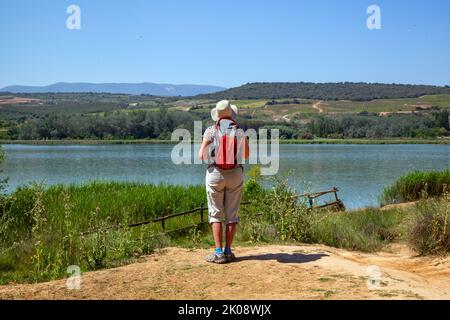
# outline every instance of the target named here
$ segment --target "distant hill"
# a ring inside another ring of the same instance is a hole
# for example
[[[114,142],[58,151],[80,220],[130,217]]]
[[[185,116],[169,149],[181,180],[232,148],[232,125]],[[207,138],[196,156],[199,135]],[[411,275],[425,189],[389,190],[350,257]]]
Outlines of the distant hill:
[[[69,83],[61,82],[45,86],[25,86],[19,85],[4,87],[0,91],[18,93],[59,93],[63,92],[70,93],[92,92],[101,93],[112,93],[135,94],[135,95],[146,94],[160,96],[194,96],[200,94],[206,94],[224,90],[227,88],[222,87],[203,85],[179,85],[167,84],[145,83],[97,83]]]
[[[218,100],[223,99],[272,99],[295,98],[315,99],[324,100],[343,100],[364,101],[376,99],[409,98],[419,97],[424,95],[439,94],[450,94],[450,86],[443,87],[423,85],[390,84],[370,83],[352,83],[348,82],[338,83],[309,83],[305,82],[293,83],[274,83],[250,83],[223,91],[210,94],[202,94],[195,98],[201,98]]]

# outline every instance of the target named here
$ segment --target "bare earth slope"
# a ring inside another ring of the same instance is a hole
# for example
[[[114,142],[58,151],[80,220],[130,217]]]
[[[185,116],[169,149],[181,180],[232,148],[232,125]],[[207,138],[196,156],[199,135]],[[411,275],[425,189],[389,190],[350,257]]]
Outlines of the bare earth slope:
[[[392,246],[388,251],[370,254],[349,251],[318,245],[286,246],[271,245],[270,246],[236,248],[237,262],[225,265],[215,265],[204,262],[203,258],[209,251],[202,249],[193,250],[177,248],[169,248],[155,254],[142,258],[140,262],[118,268],[86,273],[82,275],[81,290],[67,290],[65,280],[36,284],[0,286],[0,299],[404,299],[450,299],[450,257],[416,257],[403,245]],[[367,266],[377,265],[382,274],[379,290],[369,290],[367,285],[368,273]]]

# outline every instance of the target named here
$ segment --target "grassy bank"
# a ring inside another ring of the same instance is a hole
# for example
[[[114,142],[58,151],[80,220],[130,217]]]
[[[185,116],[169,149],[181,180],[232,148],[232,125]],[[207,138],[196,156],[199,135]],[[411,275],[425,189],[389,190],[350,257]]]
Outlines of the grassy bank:
[[[189,210],[206,202],[204,188],[200,186],[149,185],[126,183],[92,183],[79,186],[54,186],[47,188],[38,185],[20,188],[11,195],[2,198],[0,208],[0,283],[13,280],[37,281],[57,278],[63,275],[68,265],[78,265],[85,271],[117,265],[142,254],[151,252],[154,248],[166,245],[170,242],[168,238],[160,235],[162,228],[161,224],[150,224],[135,228],[113,228],[152,219],[171,213]],[[166,229],[173,229],[199,222],[201,217],[191,215],[168,220],[165,225]],[[101,231],[81,236],[81,233],[97,230]]]
[[[305,243],[321,243],[330,246],[367,252],[371,252],[379,250],[389,243],[401,241],[409,244],[411,248],[421,255],[436,254],[445,254],[450,252],[450,225],[449,221],[450,197],[447,192],[438,197],[427,197],[426,193],[414,206],[404,207],[392,207],[388,209],[370,208],[349,212],[337,212],[333,210],[309,210],[300,202],[293,200],[294,192],[288,187],[287,183],[279,183],[272,191],[264,195],[264,198],[254,201],[241,216],[243,221],[239,236],[241,240],[256,242],[291,241]]]
[[[0,197],[0,283],[40,281],[65,277],[67,266],[78,265],[84,271],[111,267],[135,261],[139,256],[150,253],[157,248],[168,246],[208,247],[214,245],[206,225],[167,235],[161,234],[162,223],[149,224],[129,229],[128,224],[144,221],[168,214],[193,209],[205,203],[205,191],[203,186],[180,186],[125,183],[91,183],[84,185],[54,186],[47,188],[37,185],[19,188],[12,195]],[[337,212],[330,210],[308,209],[302,200],[295,200],[294,194],[286,180],[274,181],[273,188],[265,190],[260,187],[257,170],[251,170],[243,195],[251,203],[241,207],[241,220],[235,245],[274,243],[321,243],[332,246],[369,252],[375,251],[390,243],[397,241],[408,242],[419,254],[434,254],[450,252],[450,225],[448,221],[450,198],[446,195],[439,198],[422,198],[416,206],[406,209],[367,209],[350,212]],[[182,216],[166,221],[165,230],[174,230],[200,222],[200,214]],[[82,235],[86,230],[94,232]]]
[[[418,171],[412,172],[401,177],[392,185],[384,189],[382,193],[381,200],[382,204],[392,204],[417,200],[423,197],[437,197],[441,196],[446,192],[450,192],[450,169],[445,169],[447,170],[439,171],[424,172]]]
[[[319,138],[310,140],[294,139],[284,139],[280,140],[280,144],[439,144],[450,145],[450,138],[430,139],[413,139],[409,138],[389,139],[322,139]],[[0,139],[0,144],[19,144],[42,145],[92,145],[115,144],[174,144],[178,143],[168,140],[143,139],[115,140],[90,140],[86,139],[78,140],[73,139],[61,140],[14,140]]]

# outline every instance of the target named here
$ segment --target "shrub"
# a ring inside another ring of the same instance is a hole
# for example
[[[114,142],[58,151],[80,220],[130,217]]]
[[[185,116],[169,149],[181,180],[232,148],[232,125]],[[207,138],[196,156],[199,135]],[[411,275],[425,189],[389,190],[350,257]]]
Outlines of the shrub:
[[[20,187],[10,196],[3,196],[0,200],[0,245],[5,246],[11,245],[21,239],[30,237],[32,230],[36,221],[33,214],[36,210],[36,204],[37,198],[41,191],[42,186],[34,184],[28,187]]]
[[[418,211],[413,220],[408,237],[411,247],[421,255],[434,254],[442,254],[450,252],[450,226],[449,222],[450,198],[447,193],[443,199],[441,199],[430,201],[420,201],[418,207]]]
[[[313,134],[312,134],[308,132],[303,132],[298,135],[298,138],[304,140],[313,140],[314,138]]]
[[[306,242],[310,241],[310,222],[311,216],[305,204],[298,202],[294,191],[289,187],[287,179],[276,178],[272,190],[266,192],[259,197],[251,199],[251,203],[243,212],[241,216],[243,222],[242,224],[244,231],[249,239],[254,240],[263,240],[270,237],[272,239],[300,241]]]
[[[382,204],[398,203],[417,200],[423,197],[431,197],[442,196],[448,187],[450,187],[450,168],[442,171],[437,171],[425,172],[415,171],[401,177],[391,186],[384,189],[382,195],[381,200]]]
[[[123,227],[131,223],[152,219],[163,214],[188,210],[205,203],[205,192],[203,186],[192,186],[150,185],[127,183],[94,183],[84,185],[54,186],[45,189],[42,185],[33,185],[19,188],[12,195],[0,197],[0,283],[14,278],[23,271],[24,275],[18,277],[23,280],[38,281],[56,279],[63,276],[68,265],[78,265],[83,270],[90,270],[120,264],[135,256],[151,252],[154,248],[163,245],[161,239],[152,237],[155,233],[160,232],[161,224],[151,224],[136,228]],[[199,216],[187,216],[173,219],[165,224],[169,229],[173,229],[199,222]],[[81,232],[92,231],[94,232],[81,236]],[[124,228],[114,229],[119,224]]]
[[[251,167],[247,174],[248,177],[244,184],[243,197],[246,200],[255,199],[261,197],[265,191],[264,190],[261,184],[261,170],[260,166],[256,165]]]
[[[382,211],[374,208],[372,209],[366,209],[355,212],[322,212],[314,213],[319,216],[316,223],[312,225],[312,242],[321,243],[331,246],[368,252],[374,251],[380,249],[384,245],[401,237],[403,231],[398,227],[400,226],[405,214],[396,210]]]

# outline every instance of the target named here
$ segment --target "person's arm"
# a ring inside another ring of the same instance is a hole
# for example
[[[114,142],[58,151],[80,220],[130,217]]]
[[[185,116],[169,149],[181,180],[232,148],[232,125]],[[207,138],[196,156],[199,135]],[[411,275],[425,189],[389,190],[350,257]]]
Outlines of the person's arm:
[[[206,160],[207,158],[207,153],[206,155],[207,149],[207,147],[213,142],[209,140],[205,138],[204,138],[201,146],[199,152],[199,158],[202,160]]]

